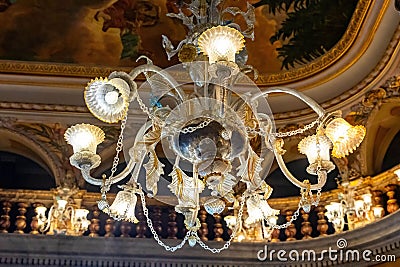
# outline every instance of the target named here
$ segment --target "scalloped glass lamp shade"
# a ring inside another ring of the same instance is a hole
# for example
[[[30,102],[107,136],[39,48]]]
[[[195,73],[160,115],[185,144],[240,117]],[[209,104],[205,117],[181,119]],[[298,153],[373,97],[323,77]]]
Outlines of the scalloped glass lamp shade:
[[[341,203],[337,202],[331,202],[330,204],[325,206],[326,210],[327,210],[326,213],[325,213],[329,221],[334,221],[335,219],[343,217],[343,207]]]
[[[58,200],[57,201],[57,208],[61,210],[64,210],[68,202],[67,200],[60,199]]]
[[[220,61],[228,61],[235,62],[235,54],[242,50],[244,46],[244,38],[242,34],[237,30],[233,28],[225,26],[216,26],[218,27],[213,27],[203,32],[198,39],[198,46],[201,52],[209,57],[209,62],[214,63]]]
[[[341,158],[347,156],[351,153],[360,145],[364,138],[366,133],[365,127],[361,125],[353,126],[346,121],[342,118],[334,118],[327,126],[325,132],[326,136],[330,139],[333,144],[332,155],[337,158]]]
[[[400,168],[394,171],[394,172],[397,176],[398,177],[398,181],[400,181]]]
[[[89,212],[87,209],[79,208],[81,209],[76,209],[75,212],[75,219],[77,220],[81,220],[86,219],[87,216]]]
[[[271,216],[275,216],[280,214],[280,210],[277,210],[270,207],[266,200],[262,199],[260,195],[253,195],[247,199],[246,204],[247,209],[248,217],[245,221],[246,224],[249,225],[258,221],[265,220],[269,221],[268,220]]]
[[[43,206],[40,206],[35,208],[35,212],[36,212],[38,216],[42,218],[45,217],[45,213],[47,209],[47,208]]]
[[[106,78],[96,78],[95,80],[91,80],[86,87],[84,93],[84,98],[87,106],[91,113],[100,120],[109,123],[115,123],[121,120],[126,116],[130,101],[130,89],[128,83],[120,78],[114,78],[109,80]]]
[[[77,124],[68,128],[65,133],[64,137],[68,144],[72,145],[74,153],[85,151],[88,151],[94,154],[96,154],[97,145],[104,141],[105,135],[103,131],[98,127],[93,125],[87,124]]]
[[[125,190],[123,190],[118,192],[116,196],[114,201],[110,207],[110,214],[117,220],[125,220],[130,222],[137,223],[138,221],[135,215],[135,210],[137,199],[137,197],[134,192],[132,192]]]
[[[329,150],[332,146],[330,140],[326,136],[322,135],[313,135],[304,138],[299,142],[298,147],[299,152],[306,155],[310,165],[306,169],[308,173],[316,175],[318,169],[322,169],[328,172],[332,171],[335,167],[333,163],[330,160]]]

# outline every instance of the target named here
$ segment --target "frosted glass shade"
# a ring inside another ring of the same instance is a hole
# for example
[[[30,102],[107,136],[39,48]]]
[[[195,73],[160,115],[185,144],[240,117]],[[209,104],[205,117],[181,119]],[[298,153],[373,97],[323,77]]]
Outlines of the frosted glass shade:
[[[43,206],[40,206],[35,208],[35,212],[36,212],[38,216],[42,218],[43,217],[45,217],[45,213],[47,209],[47,208]]]
[[[341,158],[347,156],[355,150],[360,144],[364,138],[366,133],[365,127],[361,125],[353,126],[346,121],[342,118],[334,118],[327,126],[325,132],[326,136],[330,139],[333,144],[332,156],[337,158]]]
[[[94,154],[96,154],[97,145],[104,141],[105,135],[103,131],[98,127],[93,125],[87,124],[77,124],[67,129],[64,135],[65,139],[69,144],[73,146],[74,153],[85,151],[88,151]]]
[[[317,170],[321,168],[329,172],[334,169],[334,163],[330,162],[330,158],[329,151],[331,147],[331,143],[329,139],[324,135],[313,135],[302,139],[299,143],[298,148],[299,152],[306,155],[310,165],[307,169],[307,172],[311,174],[317,174]]]
[[[335,202],[331,202],[330,204],[325,206],[326,210],[327,210],[326,215],[329,220],[329,221],[333,221],[335,218],[339,218],[343,217],[343,208],[341,203]]]
[[[82,209],[82,208],[80,209],[76,209],[75,212],[75,219],[77,220],[81,220],[86,219],[87,216],[89,212],[87,209]]]
[[[203,32],[198,39],[198,46],[201,52],[209,57],[209,62],[214,63],[220,61],[228,61],[235,62],[235,54],[242,50],[244,46],[244,38],[242,34],[237,30],[233,28],[225,26],[216,26],[218,27],[213,27]]]
[[[58,199],[60,200],[57,200],[57,205],[58,209],[63,210],[64,210],[68,202],[68,201],[62,199]]]
[[[248,218],[244,221],[247,225],[266,219],[268,223],[268,219],[272,216],[279,215],[280,211],[272,208],[269,205],[266,200],[262,199],[260,195],[256,194],[247,199],[246,204],[248,214]]]
[[[130,88],[127,82],[120,78],[114,78],[109,80],[106,78],[97,78],[89,82],[84,92],[84,97],[87,107],[94,116],[103,121],[110,123],[115,123],[121,120],[126,116],[130,101]]]
[[[135,223],[139,222],[135,216],[135,206],[136,208],[137,197],[134,192],[126,191],[128,190],[124,190],[119,192],[118,192],[114,201],[110,207],[110,213],[115,219],[120,220],[126,220]]]

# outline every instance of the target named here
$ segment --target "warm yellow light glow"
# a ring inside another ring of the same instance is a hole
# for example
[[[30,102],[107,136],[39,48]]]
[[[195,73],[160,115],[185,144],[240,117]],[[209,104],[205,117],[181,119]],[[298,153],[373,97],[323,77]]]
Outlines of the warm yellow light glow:
[[[372,195],[368,193],[366,194],[364,194],[361,196],[363,201],[366,205],[371,205],[372,201]]]
[[[374,216],[376,219],[379,218],[383,217],[384,213],[384,211],[383,207],[375,206],[377,207],[374,207],[372,208]]]
[[[315,163],[318,160],[325,160],[329,161],[330,160],[329,153],[329,149],[331,148],[331,144],[329,140],[326,136],[320,135],[321,136],[313,135],[302,139],[299,143],[298,146],[299,152],[306,155],[309,162],[311,164]]]
[[[237,30],[233,28],[225,26],[218,26],[209,29],[202,33],[198,39],[198,46],[201,52],[209,57],[209,62],[214,63],[220,61],[228,61],[235,62],[235,54],[242,50],[244,46],[244,38],[242,34]]]
[[[63,210],[64,210],[68,202],[68,201],[62,199],[58,199],[60,200],[57,200],[57,205],[58,209]]]
[[[87,209],[76,209],[75,212],[75,216],[76,220],[81,220],[86,218],[89,212]]]
[[[398,181],[400,181],[400,168],[394,171],[394,172],[397,176],[398,177]]]
[[[356,126],[352,126],[346,121],[342,118],[334,118],[327,126],[325,132],[326,136],[332,141],[333,145],[332,156],[339,158],[344,157],[348,155],[354,151],[360,144],[364,138],[366,131],[365,127],[360,125]]]
[[[103,142],[105,135],[103,131],[98,127],[88,124],[77,124],[67,129],[64,136],[66,141],[73,146],[74,153],[79,152],[85,151],[89,151],[96,155],[97,145]]]
[[[117,219],[122,219],[135,223],[139,222],[135,216],[135,209],[137,200],[137,196],[132,192],[123,190],[123,191],[118,192],[114,201],[110,207],[110,213]]]
[[[353,202],[355,203],[354,204],[356,211],[361,210],[365,209],[364,208],[364,204],[365,204],[363,200],[357,200]]]
[[[45,217],[45,213],[47,209],[47,208],[43,206],[38,206],[40,207],[36,207],[35,210],[35,211],[39,217]]]

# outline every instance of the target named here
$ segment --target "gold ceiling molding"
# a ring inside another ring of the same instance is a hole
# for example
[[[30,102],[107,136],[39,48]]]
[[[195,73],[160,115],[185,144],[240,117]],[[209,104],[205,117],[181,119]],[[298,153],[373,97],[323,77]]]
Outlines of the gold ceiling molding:
[[[331,65],[341,57],[351,47],[359,32],[368,10],[374,1],[371,0],[359,0],[347,30],[342,38],[333,48],[320,58],[302,67],[297,68],[293,70],[278,73],[266,74],[260,75],[256,83],[261,86],[286,83],[306,78],[317,73]],[[38,74],[56,75],[80,77],[96,77],[100,76],[104,77],[109,75],[113,71],[117,69],[129,72],[130,68],[122,67],[98,67],[83,65],[59,63],[45,63],[17,61],[0,60],[0,72],[9,73]]]
[[[0,109],[12,110],[14,111],[18,110],[29,111],[40,111],[61,112],[68,112],[83,113],[87,113],[89,112],[87,108],[82,106],[61,105],[49,104],[24,103],[16,102],[0,102]]]
[[[356,39],[360,31],[363,22],[366,17],[368,11],[373,2],[372,0],[359,0],[351,20],[345,33],[343,36],[335,46],[325,54],[317,59],[301,67],[291,70],[278,73],[266,74],[261,74],[256,83],[265,86],[281,84],[285,84],[301,80],[320,72],[328,67],[341,58],[350,48]],[[385,9],[381,9],[379,17],[385,12]]]

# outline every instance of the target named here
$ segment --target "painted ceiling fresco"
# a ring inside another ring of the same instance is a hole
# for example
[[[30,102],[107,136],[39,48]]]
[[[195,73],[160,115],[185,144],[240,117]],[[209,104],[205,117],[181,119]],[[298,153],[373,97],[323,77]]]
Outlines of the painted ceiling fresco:
[[[174,45],[184,38],[186,30],[177,19],[168,17],[164,14],[178,12],[180,8],[184,9],[188,1],[182,0],[67,0],[60,1],[47,0],[0,0],[0,60],[11,60],[37,62],[67,63],[92,66],[129,67],[136,65],[135,60],[140,55],[148,55],[158,66],[165,67],[178,63],[177,58],[168,61],[161,43],[161,34],[167,35]],[[246,40],[249,57],[248,63],[263,73],[274,73],[298,67],[316,59],[333,47],[342,37],[350,21],[358,0],[250,0],[248,2],[254,6],[256,15],[255,40]],[[246,10],[246,1],[230,0],[222,3],[224,5],[236,5]]]

